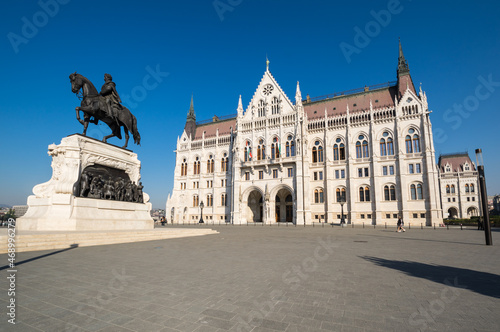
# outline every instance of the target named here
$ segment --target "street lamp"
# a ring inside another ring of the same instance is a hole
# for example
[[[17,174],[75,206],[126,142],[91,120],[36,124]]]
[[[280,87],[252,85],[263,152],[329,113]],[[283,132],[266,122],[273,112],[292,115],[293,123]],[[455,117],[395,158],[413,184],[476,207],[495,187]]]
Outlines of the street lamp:
[[[483,215],[483,220],[485,235],[486,245],[492,245],[492,239],[490,222],[489,218],[488,201],[486,186],[485,179],[484,166],[482,153],[482,149],[475,149],[477,166],[478,174],[478,180],[480,188],[480,192],[481,204]]]
[[[341,204],[341,216],[340,225],[345,224],[345,220],[343,211],[343,207],[345,203],[345,197],[342,195],[341,195],[339,203]]]
[[[203,212],[204,204],[202,200],[200,204],[200,206],[199,204],[201,211],[201,217],[199,221],[199,223],[204,223],[203,218]]]

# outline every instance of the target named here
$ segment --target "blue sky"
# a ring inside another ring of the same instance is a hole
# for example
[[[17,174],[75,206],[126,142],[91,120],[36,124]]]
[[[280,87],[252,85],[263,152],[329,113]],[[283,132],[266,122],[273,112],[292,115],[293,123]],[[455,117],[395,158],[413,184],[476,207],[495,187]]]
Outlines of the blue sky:
[[[3,3],[4,10],[0,14],[1,57],[0,110],[2,125],[0,132],[2,159],[0,167],[0,204],[25,204],[33,186],[49,180],[52,173],[46,147],[52,143],[59,144],[62,137],[83,131],[76,119],[74,109],[80,102],[71,91],[68,76],[75,71],[89,78],[99,90],[105,73],[111,73],[124,103],[137,117],[142,146],[129,145],[142,162],[142,180],[155,208],[163,208],[173,184],[176,139],[182,132],[192,93],[197,120],[235,113],[240,93],[246,108],[265,70],[266,53],[269,58],[271,71],[289,97],[294,100],[296,82],[300,81],[303,96],[316,96],[396,80],[398,41],[400,36],[415,86],[421,85],[427,94],[436,138],[436,154],[468,151],[474,161],[474,148],[483,148],[489,195],[500,192],[500,174],[494,171],[500,160],[497,134],[500,121],[500,68],[498,61],[500,53],[498,16],[500,5],[497,1],[353,1],[349,2],[309,1],[214,0],[204,1],[100,1],[54,0],[40,1],[10,0]],[[110,131],[105,125],[89,127],[89,135],[100,139]],[[152,71],[157,73],[157,80],[149,80],[148,91],[144,87],[144,79]],[[113,137],[109,142],[121,146],[122,142]]]

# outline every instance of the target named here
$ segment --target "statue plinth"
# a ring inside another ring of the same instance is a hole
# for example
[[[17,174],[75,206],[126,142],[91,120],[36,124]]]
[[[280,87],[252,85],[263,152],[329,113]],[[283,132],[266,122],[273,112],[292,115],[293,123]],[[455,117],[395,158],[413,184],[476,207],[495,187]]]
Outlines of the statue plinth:
[[[152,207],[147,194],[142,192],[142,187],[138,190],[140,175],[140,162],[134,152],[84,136],[76,134],[63,138],[60,145],[50,144],[48,154],[52,156],[52,178],[47,182],[37,185],[33,189],[34,194],[28,197],[28,211],[24,216],[18,219],[17,226],[18,230],[97,230],[150,229],[154,228],[154,222],[150,215]],[[92,194],[90,189],[82,190],[82,187],[90,187],[88,181],[82,184],[82,174],[85,170],[101,182],[92,187]],[[120,182],[128,181],[130,189],[122,189],[125,194],[119,195],[115,191],[113,185],[117,181],[116,174],[120,175]],[[136,189],[132,196],[132,187]]]

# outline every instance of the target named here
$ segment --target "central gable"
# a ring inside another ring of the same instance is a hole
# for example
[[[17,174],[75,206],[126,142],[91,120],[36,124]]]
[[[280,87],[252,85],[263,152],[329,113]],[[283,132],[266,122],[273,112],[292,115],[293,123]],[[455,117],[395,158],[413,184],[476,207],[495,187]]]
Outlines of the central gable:
[[[269,70],[266,70],[243,116],[243,120],[250,120],[262,117],[276,116],[289,113],[294,112],[294,106],[272,75]]]

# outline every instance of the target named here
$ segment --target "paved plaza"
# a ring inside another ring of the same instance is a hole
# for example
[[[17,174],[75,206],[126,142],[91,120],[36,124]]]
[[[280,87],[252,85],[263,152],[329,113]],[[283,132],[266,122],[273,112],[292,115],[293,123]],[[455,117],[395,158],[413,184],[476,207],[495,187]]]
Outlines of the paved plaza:
[[[16,281],[16,326],[9,324],[6,316],[8,302],[7,255],[0,255],[2,270],[1,287],[4,293],[0,298],[2,310],[0,331],[165,331],[250,331],[254,332],[297,331],[500,331],[500,232],[493,231],[493,246],[485,246],[484,233],[473,229],[412,228],[403,233],[396,233],[393,228],[334,227],[219,226],[184,226],[212,228],[220,233],[206,236],[56,250],[18,253]]]

